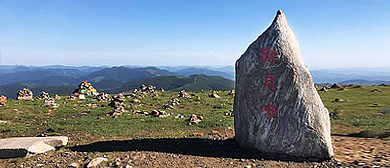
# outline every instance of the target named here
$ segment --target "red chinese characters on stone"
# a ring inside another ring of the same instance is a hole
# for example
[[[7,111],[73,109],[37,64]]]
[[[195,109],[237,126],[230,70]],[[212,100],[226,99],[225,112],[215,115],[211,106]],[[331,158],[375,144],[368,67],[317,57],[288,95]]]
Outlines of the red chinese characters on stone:
[[[272,64],[275,60],[274,57],[276,54],[276,52],[271,48],[273,47],[263,47],[265,48],[260,48],[259,60],[260,59],[261,61],[265,61],[272,62]]]
[[[275,85],[275,81],[273,80],[275,80],[273,75],[267,75],[269,76],[265,76],[264,79],[264,87],[266,87],[270,89],[271,91],[275,91],[276,90]]]
[[[276,117],[278,113],[275,107],[272,103],[270,103],[266,106],[263,106],[260,111],[260,113],[267,113],[267,118],[270,119]]]
[[[259,59],[261,61],[269,62],[274,63],[275,61],[275,60],[274,56],[277,55],[277,54],[272,47],[262,47],[264,48],[260,48]],[[273,103],[269,103],[268,105],[265,105],[261,107],[260,113],[267,113],[267,118],[270,119],[275,118],[278,114],[278,112],[275,107]],[[264,76],[264,83],[263,87],[272,91],[276,91],[275,83],[275,79],[274,75],[266,75],[268,76]]]

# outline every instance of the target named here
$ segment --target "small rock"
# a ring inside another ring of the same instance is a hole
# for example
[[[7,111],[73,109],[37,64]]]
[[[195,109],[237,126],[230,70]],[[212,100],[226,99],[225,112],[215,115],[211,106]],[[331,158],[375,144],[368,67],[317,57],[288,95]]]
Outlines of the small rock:
[[[96,167],[101,163],[105,161],[107,161],[109,160],[103,157],[99,157],[97,158],[92,159],[89,163],[88,162],[87,168],[92,168]]]
[[[132,103],[141,103],[141,101],[137,99],[133,99],[129,101]]]
[[[174,118],[186,118],[183,116],[185,115],[179,114]]]
[[[81,94],[79,96],[78,94],[78,99],[83,100],[85,100],[85,98],[86,100],[85,95]]]
[[[336,98],[336,100],[335,98],[333,102],[345,102],[345,100],[343,99]]]
[[[79,168],[79,164],[74,162],[75,163],[71,163],[68,167],[73,168]]]
[[[204,135],[204,133],[196,132],[192,134],[192,136],[197,137],[203,137]]]
[[[10,121],[4,121],[0,120],[0,124],[4,123],[8,123]]]
[[[216,135],[220,134],[218,133],[220,132],[216,130],[212,130],[211,133],[211,134]]]

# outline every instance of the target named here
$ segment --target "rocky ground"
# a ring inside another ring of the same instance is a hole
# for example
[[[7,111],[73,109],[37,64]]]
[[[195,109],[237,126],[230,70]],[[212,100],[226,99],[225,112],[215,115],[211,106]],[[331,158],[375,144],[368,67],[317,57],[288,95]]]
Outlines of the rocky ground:
[[[38,155],[27,158],[11,159],[6,159],[0,160],[0,167],[68,167],[71,165],[82,167],[86,167],[94,158],[103,157],[109,160],[99,164],[98,167],[202,167],[390,167],[390,142],[372,138],[361,138],[337,136],[332,136],[335,153],[335,157],[332,161],[318,162],[300,162],[277,160],[273,160],[267,157],[257,157],[250,151],[239,148],[233,139],[234,133],[232,129],[221,130],[213,131],[206,135],[201,134],[188,138],[170,138],[148,139],[139,138],[129,139],[122,139],[118,138],[110,139],[96,139],[88,135],[84,135],[73,133],[69,133],[70,140],[68,145],[55,151],[51,151],[44,155]]]

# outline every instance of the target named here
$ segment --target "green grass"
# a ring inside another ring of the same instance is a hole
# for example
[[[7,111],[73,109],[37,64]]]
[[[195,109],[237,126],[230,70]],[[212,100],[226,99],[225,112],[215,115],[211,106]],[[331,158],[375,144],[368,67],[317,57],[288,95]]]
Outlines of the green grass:
[[[162,109],[163,105],[169,103],[170,99],[177,97],[178,92],[166,92],[160,93],[160,98],[153,98],[150,96],[141,99],[142,106],[130,103],[131,98],[127,99],[125,103],[127,112],[115,119],[104,115],[113,109],[107,106],[108,102],[99,102],[93,99],[73,101],[61,99],[56,101],[60,106],[54,113],[48,115],[49,108],[40,106],[43,104],[43,100],[25,101],[9,100],[7,106],[0,107],[0,120],[10,121],[10,123],[0,124],[0,138],[19,136],[35,136],[45,133],[51,135],[66,135],[72,132],[76,132],[98,137],[157,137],[185,137],[195,132],[200,132],[207,133],[212,130],[233,127],[234,124],[233,117],[224,115],[233,108],[233,96],[229,96],[227,91],[219,91],[220,99],[208,98],[209,91],[204,92],[189,92],[189,94],[195,94],[192,99],[186,98],[179,98],[182,102],[174,108],[166,111],[172,115],[166,118],[159,118],[132,114],[133,109],[149,111],[156,109]],[[331,118],[332,128],[332,134],[339,134],[372,137],[385,135],[390,129],[390,87],[382,86],[364,86],[360,88],[348,87],[344,90],[339,91],[331,88],[328,92],[319,92],[323,102],[330,112],[334,111],[338,111],[338,117]],[[179,114],[183,114],[188,119],[191,114],[202,115],[205,119],[197,125],[189,125],[185,119],[178,119],[174,118]],[[85,105],[90,103],[98,105],[100,107],[93,108]],[[344,99],[344,102],[333,102],[335,98]],[[377,88],[382,92],[369,92]],[[195,99],[196,96],[200,96],[200,100]]]
[[[62,135],[68,132],[81,132],[90,134],[97,137],[135,137],[139,136],[146,137],[180,137],[187,136],[195,132],[209,133],[211,130],[229,127],[233,127],[233,118],[224,114],[233,108],[233,96],[229,96],[227,92],[220,92],[221,99],[214,99],[208,97],[209,92],[191,93],[197,95],[192,98],[179,98],[181,101],[180,105],[176,105],[174,109],[166,110],[173,115],[166,118],[161,118],[132,114],[132,110],[135,109],[149,112],[155,109],[162,109],[163,105],[169,103],[171,98],[177,97],[178,92],[162,92],[159,98],[153,98],[150,96],[141,99],[142,106],[130,103],[131,98],[126,99],[125,105],[126,112],[116,119],[104,116],[113,109],[107,106],[108,102],[99,102],[93,99],[73,101],[60,99],[55,102],[61,106],[49,116],[47,111],[51,108],[42,107],[43,101],[39,100],[29,101],[25,101],[9,100],[7,106],[0,108],[0,120],[12,121],[9,123],[0,125],[1,137],[22,136],[35,136],[48,131],[52,135]],[[174,118],[179,114],[183,114],[188,119],[191,114],[200,115],[204,117],[203,121],[196,125],[189,125],[185,119],[178,119]],[[105,106],[93,108],[85,105],[89,103],[100,105]],[[195,99],[196,96],[200,96],[200,100]]]
[[[331,119],[332,127],[332,133],[339,134],[354,134],[363,130],[366,136],[375,136],[380,135],[390,130],[390,115],[385,113],[390,110],[390,87],[386,86],[364,86],[360,88],[348,87],[344,90],[331,89],[327,92],[320,92],[320,95],[324,104],[330,112],[337,110],[340,111],[339,117],[333,118]],[[337,98],[344,99],[344,102],[332,102]],[[379,89],[381,92],[370,92],[375,89]]]

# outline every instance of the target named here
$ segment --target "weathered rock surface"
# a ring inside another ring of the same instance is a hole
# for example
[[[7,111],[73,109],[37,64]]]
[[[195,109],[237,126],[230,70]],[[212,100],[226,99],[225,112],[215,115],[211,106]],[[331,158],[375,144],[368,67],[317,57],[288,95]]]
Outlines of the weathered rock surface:
[[[68,140],[68,137],[62,136],[54,136],[50,137],[24,137],[12,138],[0,139],[0,159],[5,158],[23,157],[28,155],[29,154],[38,154],[46,152],[55,149],[55,147],[59,147],[67,144]]]
[[[316,91],[312,78],[302,59],[299,47],[296,39],[292,31],[289,27],[285,16],[282,11],[278,11],[277,15],[269,28],[252,43],[241,57],[236,61],[236,83],[234,105],[234,118],[236,139],[241,146],[258,150],[260,154],[264,154],[276,156],[285,156],[292,159],[303,159],[324,160],[333,157],[333,151],[331,143],[329,114]]]

